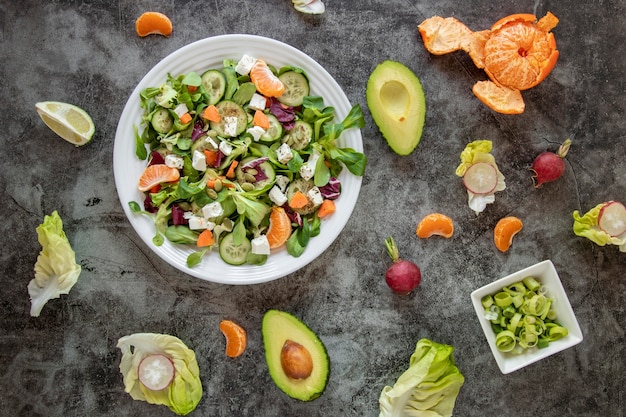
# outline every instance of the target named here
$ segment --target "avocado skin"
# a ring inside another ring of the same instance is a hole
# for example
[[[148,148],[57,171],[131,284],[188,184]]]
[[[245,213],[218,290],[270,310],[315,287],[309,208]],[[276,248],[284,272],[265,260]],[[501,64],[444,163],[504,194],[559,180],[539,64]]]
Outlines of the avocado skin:
[[[373,119],[388,144],[395,153],[404,156],[409,155],[419,144],[422,134],[425,121],[426,107],[426,101],[421,82],[414,72],[400,62],[390,60],[386,60],[377,65],[368,80],[366,91],[367,104]]]
[[[271,309],[265,313],[262,322],[262,332],[266,361],[270,375],[275,384],[286,394],[292,398],[307,402],[316,399],[324,392],[330,373],[330,364],[328,355],[324,344],[312,330],[296,317],[287,312]],[[286,340],[292,340],[306,347],[311,355],[313,362],[313,373],[308,377],[301,380],[290,379],[283,371],[280,359],[281,350]]]

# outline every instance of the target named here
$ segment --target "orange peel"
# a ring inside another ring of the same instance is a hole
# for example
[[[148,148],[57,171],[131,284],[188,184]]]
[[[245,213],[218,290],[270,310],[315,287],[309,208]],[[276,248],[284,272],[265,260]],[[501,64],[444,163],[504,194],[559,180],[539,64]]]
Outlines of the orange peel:
[[[558,23],[558,18],[548,11],[545,16],[538,20],[534,14],[515,14],[502,18],[492,25],[491,29],[477,32],[473,31],[460,21],[453,17],[444,18],[435,16],[425,20],[417,27],[427,50],[434,55],[441,55],[460,50],[467,52],[477,67],[483,69],[490,81],[478,81],[473,88],[473,92],[478,99],[495,111],[506,114],[522,114],[525,108],[521,92],[537,85],[545,79],[555,66],[559,56],[554,36],[551,31]]]

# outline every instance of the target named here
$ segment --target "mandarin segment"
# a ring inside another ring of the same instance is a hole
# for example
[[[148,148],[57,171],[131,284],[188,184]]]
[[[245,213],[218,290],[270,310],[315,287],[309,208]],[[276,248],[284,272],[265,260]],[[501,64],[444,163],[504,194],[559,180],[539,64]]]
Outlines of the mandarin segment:
[[[222,320],[219,325],[219,327],[226,339],[226,347],[225,352],[228,357],[234,358],[240,356],[245,351],[247,344],[247,334],[244,328],[230,320]]]
[[[178,169],[169,167],[164,164],[155,164],[147,166],[141,175],[138,182],[138,187],[140,191],[147,191],[159,184],[178,181],[180,177],[180,173]]]
[[[291,221],[285,210],[281,207],[276,206],[272,208],[270,216],[270,223],[266,235],[269,245],[271,249],[277,248],[285,244],[291,235],[292,230]]]
[[[424,217],[419,223],[416,230],[417,236],[421,238],[428,238],[434,235],[441,236],[445,238],[451,238],[454,232],[454,224],[451,218],[441,213],[431,213]]]
[[[266,63],[262,59],[257,59],[250,71],[250,77],[252,82],[258,90],[258,92],[267,97],[279,97],[285,92],[285,86],[281,80],[274,74]]]
[[[512,243],[513,237],[523,229],[523,223],[519,218],[512,216],[508,216],[499,220],[494,229],[494,241],[495,245],[499,251],[504,252],[508,251]]]
[[[141,38],[152,34],[162,35],[168,37],[173,32],[173,26],[171,20],[165,14],[158,12],[151,11],[143,13],[136,21],[135,26],[136,32]]]

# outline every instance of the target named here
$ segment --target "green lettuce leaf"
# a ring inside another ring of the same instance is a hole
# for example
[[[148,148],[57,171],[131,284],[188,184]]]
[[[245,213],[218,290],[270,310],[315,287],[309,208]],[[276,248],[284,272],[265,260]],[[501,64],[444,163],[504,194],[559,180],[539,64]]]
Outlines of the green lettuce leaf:
[[[37,227],[38,240],[42,248],[34,267],[35,277],[28,285],[28,290],[31,302],[30,316],[38,317],[47,301],[54,298],[59,298],[61,294],[68,294],[76,282],[81,272],[81,266],[76,263],[75,254],[63,230],[63,224],[58,212],[54,211],[50,216],[45,215],[43,224]]]
[[[422,339],[417,343],[415,351],[411,357],[409,367],[398,379],[393,387],[387,386],[382,390],[379,400],[380,408],[380,417],[451,417],[456,399],[464,382],[464,378],[454,363],[452,346],[441,344],[426,339]]]
[[[581,216],[577,210],[573,212],[574,223],[573,224],[573,231],[577,236],[584,237],[590,240],[600,246],[604,246],[608,244],[618,245],[621,252],[626,252],[626,237],[613,237],[599,228],[598,225],[598,219],[601,209],[607,203],[600,203],[583,215]]]
[[[154,404],[167,406],[170,410],[179,415],[186,415],[195,409],[202,396],[202,387],[199,375],[199,369],[194,351],[189,349],[180,339],[170,335],[149,333],[138,333],[119,338],[117,346],[122,352],[122,357],[119,368],[123,376],[126,392],[130,394],[132,398]],[[175,368],[174,380],[166,389],[156,391],[149,390],[138,381],[138,368],[142,359],[151,354],[163,354],[171,359]]]

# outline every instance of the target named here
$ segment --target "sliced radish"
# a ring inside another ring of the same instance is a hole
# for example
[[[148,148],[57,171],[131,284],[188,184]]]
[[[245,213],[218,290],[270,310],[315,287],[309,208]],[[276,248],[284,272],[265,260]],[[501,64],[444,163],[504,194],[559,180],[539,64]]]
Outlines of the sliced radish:
[[[475,194],[482,195],[491,193],[496,188],[498,180],[497,171],[493,165],[485,162],[479,162],[470,166],[466,171],[463,178],[463,182],[466,188],[471,192]]]
[[[626,233],[626,207],[621,203],[614,201],[608,201],[600,210],[598,220],[598,227],[605,232],[613,237],[619,236]]]
[[[162,390],[169,386],[173,380],[175,371],[173,363],[167,356],[160,354],[154,354],[145,357],[140,363],[138,369],[138,377],[140,382],[147,388],[154,391]]]

